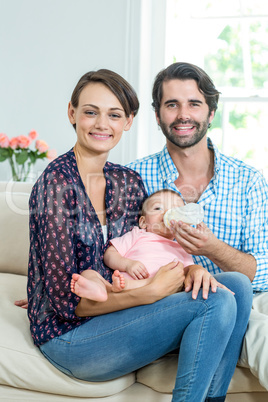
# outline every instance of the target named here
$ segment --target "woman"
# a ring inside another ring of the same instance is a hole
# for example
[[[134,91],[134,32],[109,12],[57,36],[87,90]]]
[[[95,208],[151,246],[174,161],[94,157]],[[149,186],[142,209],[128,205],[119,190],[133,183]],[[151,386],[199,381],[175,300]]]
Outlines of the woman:
[[[107,162],[108,153],[119,141],[123,132],[129,130],[139,105],[135,92],[122,77],[108,70],[86,73],[75,87],[68,109],[69,120],[76,130],[77,141],[73,149],[56,159],[49,165],[35,184],[30,199],[30,251],[28,285],[28,313],[33,340],[47,359],[60,370],[69,375],[87,381],[103,381],[118,377],[142,367],[176,348],[180,347],[177,378],[173,393],[173,401],[223,401],[239,355],[242,340],[247,324],[251,303],[248,296],[252,290],[249,280],[241,274],[221,274],[222,283],[235,292],[235,297],[228,289],[217,288],[218,282],[203,268],[191,267],[185,273],[181,264],[173,262],[161,268],[149,284],[140,288],[119,293],[109,292],[107,301],[98,302],[79,297],[70,291],[71,276],[90,268],[96,271],[105,279],[111,282],[111,271],[103,264],[103,255],[111,238],[120,236],[136,225],[140,206],[146,195],[142,182],[138,174],[124,167]],[[186,292],[177,293],[184,281]],[[203,290],[198,292],[202,284]]]

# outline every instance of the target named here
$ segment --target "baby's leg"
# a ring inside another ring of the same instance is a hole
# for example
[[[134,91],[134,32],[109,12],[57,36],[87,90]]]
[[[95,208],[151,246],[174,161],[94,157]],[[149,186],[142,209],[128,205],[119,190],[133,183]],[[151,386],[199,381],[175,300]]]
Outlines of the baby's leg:
[[[126,290],[135,289],[139,287],[145,286],[151,282],[152,278],[149,278],[138,280],[126,278],[125,277],[119,270],[115,270],[113,275],[112,278],[113,281],[111,290],[114,292],[121,292],[122,290]]]
[[[107,295],[107,288],[112,286],[99,274],[95,271],[90,269],[81,273],[81,275],[75,273],[72,275],[71,286],[71,291],[81,297],[96,301],[106,301],[108,296]]]
[[[112,289],[110,289],[114,292],[121,292],[125,287],[125,278],[122,273],[121,274],[119,270],[115,270],[112,276]]]

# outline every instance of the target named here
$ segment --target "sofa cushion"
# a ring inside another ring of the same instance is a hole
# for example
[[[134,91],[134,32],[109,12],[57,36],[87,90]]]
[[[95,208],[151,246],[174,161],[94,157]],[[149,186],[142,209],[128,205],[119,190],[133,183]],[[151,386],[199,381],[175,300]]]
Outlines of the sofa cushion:
[[[11,272],[17,274],[22,274],[27,275],[29,244],[29,232],[28,228],[29,224],[28,202],[32,184],[28,183],[6,183],[0,182],[0,225],[1,229],[0,234],[0,272]]]
[[[135,374],[133,373],[117,379],[105,382],[93,383],[74,379],[69,377],[62,373],[47,361],[37,347],[33,344],[29,329],[29,323],[26,310],[19,308],[14,305],[14,300],[26,297],[26,283],[27,279],[24,275],[19,275],[0,273],[0,304],[1,308],[0,317],[0,384],[20,388],[36,391],[64,395],[82,397],[99,397],[111,395],[120,392],[132,385],[135,381]]]
[[[137,381],[159,392],[166,393],[171,393],[175,383],[178,359],[178,355],[171,353],[159,359],[147,366],[141,369],[137,373]],[[253,376],[248,369],[237,367],[236,368],[234,375],[229,386],[228,393],[248,392],[260,392],[265,390],[259,383],[256,377]]]

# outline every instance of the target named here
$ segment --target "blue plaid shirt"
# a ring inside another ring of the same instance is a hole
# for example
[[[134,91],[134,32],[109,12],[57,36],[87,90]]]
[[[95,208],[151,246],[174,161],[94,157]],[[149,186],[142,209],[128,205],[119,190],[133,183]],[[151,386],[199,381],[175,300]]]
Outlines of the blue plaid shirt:
[[[198,202],[203,206],[205,213],[204,221],[217,238],[225,242],[236,249],[254,256],[257,262],[257,271],[252,285],[254,291],[268,291],[268,186],[263,176],[254,168],[234,158],[222,155],[208,138],[208,147],[214,151],[214,175]],[[174,183],[178,176],[178,172],[165,146],[161,152],[155,154],[133,162],[127,166],[136,171],[141,175],[149,195],[160,189],[167,188],[179,192]],[[200,264],[213,274],[218,273],[222,270],[206,257],[202,256],[192,256],[196,264]]]

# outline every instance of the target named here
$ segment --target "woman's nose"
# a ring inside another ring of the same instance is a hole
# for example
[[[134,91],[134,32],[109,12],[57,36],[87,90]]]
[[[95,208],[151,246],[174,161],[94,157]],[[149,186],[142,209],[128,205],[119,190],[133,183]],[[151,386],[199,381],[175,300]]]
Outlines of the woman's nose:
[[[107,128],[108,124],[108,120],[107,116],[105,116],[101,114],[99,114],[96,119],[95,124],[96,128],[104,129]]]

